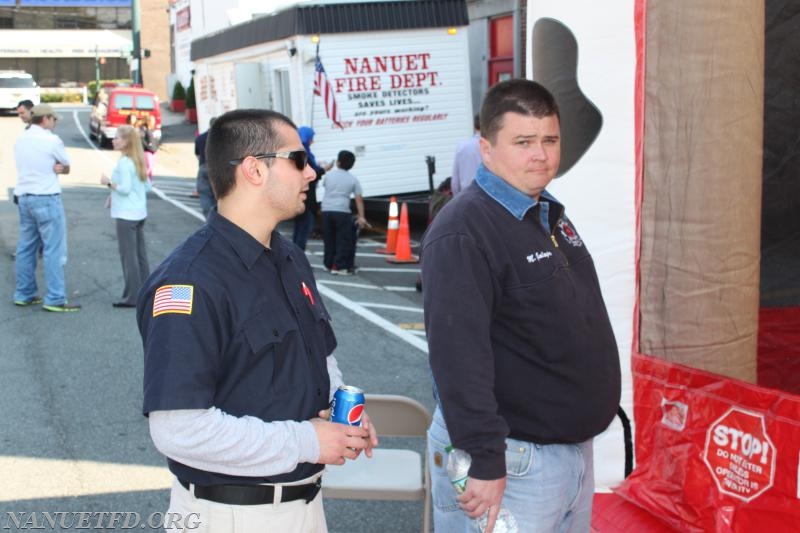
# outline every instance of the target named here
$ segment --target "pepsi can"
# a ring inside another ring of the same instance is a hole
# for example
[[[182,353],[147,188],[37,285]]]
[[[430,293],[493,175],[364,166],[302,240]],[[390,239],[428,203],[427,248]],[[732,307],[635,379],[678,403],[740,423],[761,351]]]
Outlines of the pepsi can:
[[[363,391],[357,387],[343,385],[338,387],[332,400],[330,421],[360,427],[365,403],[365,397]]]

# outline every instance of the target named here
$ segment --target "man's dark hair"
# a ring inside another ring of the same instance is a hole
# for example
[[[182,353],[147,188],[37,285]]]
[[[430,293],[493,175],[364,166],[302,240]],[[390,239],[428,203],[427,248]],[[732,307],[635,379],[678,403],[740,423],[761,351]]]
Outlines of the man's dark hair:
[[[473,127],[475,131],[480,131],[480,114],[475,114],[473,118]]]
[[[351,151],[343,150],[338,153],[337,158],[338,166],[345,170],[350,170],[354,166],[355,160],[355,156]]]
[[[509,112],[539,118],[554,116],[560,118],[558,107],[554,97],[545,87],[538,83],[527,79],[511,79],[497,84],[490,88],[485,97],[480,111],[480,120],[482,136],[494,144],[497,134],[502,127],[503,118],[504,114]]]
[[[24,99],[26,100],[22,100],[17,104],[17,108],[21,107],[25,107],[29,112],[34,106],[34,103],[30,100],[28,99]]]
[[[206,161],[210,183],[217,199],[224,198],[235,186],[235,166],[230,164],[231,161],[262,153],[275,152],[286,141],[278,136],[276,125],[281,122],[295,129],[296,125],[287,117],[275,111],[259,109],[241,109],[228,112],[216,118],[208,131],[206,150]],[[271,159],[264,159],[265,165],[270,166],[275,162]]]

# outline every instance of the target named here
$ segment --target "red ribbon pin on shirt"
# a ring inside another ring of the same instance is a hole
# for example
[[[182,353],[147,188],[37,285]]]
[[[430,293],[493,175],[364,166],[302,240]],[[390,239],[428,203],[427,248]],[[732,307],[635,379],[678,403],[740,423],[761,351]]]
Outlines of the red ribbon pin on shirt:
[[[306,282],[301,282],[301,286],[303,294],[308,298],[312,306],[315,305],[313,295],[310,289],[305,283]]]

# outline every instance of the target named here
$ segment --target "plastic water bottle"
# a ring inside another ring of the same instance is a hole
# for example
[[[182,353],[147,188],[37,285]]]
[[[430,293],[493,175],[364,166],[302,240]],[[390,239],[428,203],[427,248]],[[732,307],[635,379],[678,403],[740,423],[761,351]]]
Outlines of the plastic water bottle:
[[[466,489],[469,469],[471,464],[471,456],[465,451],[448,446],[445,451],[448,453],[446,470],[456,492],[461,495]],[[493,533],[518,533],[519,529],[515,517],[505,508],[501,508],[495,522]],[[488,520],[488,512],[477,519],[478,525],[481,532],[485,531]]]

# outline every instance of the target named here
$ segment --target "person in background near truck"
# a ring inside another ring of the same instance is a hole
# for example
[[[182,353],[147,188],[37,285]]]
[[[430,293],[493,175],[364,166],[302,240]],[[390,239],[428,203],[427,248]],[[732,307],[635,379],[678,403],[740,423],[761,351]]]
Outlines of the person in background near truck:
[[[458,145],[454,159],[451,180],[451,191],[454,196],[463,191],[474,179],[479,166],[481,163],[481,157],[479,145],[480,133],[480,116],[475,114],[473,123],[474,129],[474,133],[472,137],[464,140]]]
[[[195,154],[198,160],[198,170],[196,180],[196,190],[200,199],[201,209],[204,217],[208,219],[209,212],[216,207],[216,201],[212,187],[209,178],[206,163],[206,154],[205,152],[208,130],[207,130],[195,138]],[[209,120],[209,129],[210,129],[216,119],[217,118],[213,117]]]
[[[153,134],[152,129],[155,123],[155,117],[149,115],[140,119],[137,125],[142,141],[143,154],[144,156],[148,181],[152,182],[152,178],[154,173],[156,154],[158,147],[158,142]]]
[[[355,162],[355,156],[351,151],[344,150],[339,152],[336,163],[337,168],[327,173],[324,179],[325,194],[321,204],[324,247],[324,267],[332,274],[352,275],[356,271],[354,262],[357,234],[354,224],[359,230],[370,226],[364,216],[364,204],[361,186],[356,176],[349,172]],[[350,197],[354,197],[358,217],[353,221],[350,206]]]
[[[314,228],[316,213],[318,209],[316,197],[316,187],[320,179],[326,172],[332,168],[333,164],[332,161],[326,165],[319,165],[310,148],[315,134],[312,128],[305,126],[300,126],[298,132],[303,146],[309,158],[309,164],[316,174],[315,178],[309,186],[305,202],[306,208],[304,212],[294,218],[293,242],[303,250],[305,250],[307,242]]]
[[[138,131],[131,126],[126,125],[119,127],[112,141],[114,149],[121,153],[120,159],[114,169],[111,178],[105,175],[101,176],[100,183],[111,189],[111,199],[110,214],[115,221],[119,252],[123,270],[124,286],[122,298],[111,306],[118,308],[135,308],[138,292],[149,274],[149,266],[144,235],[144,226],[147,215],[147,191],[151,188],[147,175],[142,144]]]
[[[138,132],[144,155],[146,174],[148,181],[152,182],[152,177],[154,168],[155,154],[158,148],[157,143],[152,133],[150,126],[150,122],[154,120],[151,116],[139,117],[132,114],[127,116],[126,123],[132,127]]]
[[[607,428],[617,412],[621,382],[618,350],[592,258],[564,208],[546,189],[558,170],[560,159],[559,109],[551,93],[538,83],[520,78],[498,83],[487,92],[481,110],[481,164],[473,184],[444,206],[423,238],[422,267],[425,322],[437,406],[428,436],[433,495],[435,531],[469,531],[470,521],[488,512],[488,531],[492,528],[502,505],[516,518],[520,532],[589,532],[594,489],[592,439]],[[458,497],[445,471],[448,444],[470,453],[472,460],[465,492]]]
[[[31,111],[34,106],[33,101],[25,99],[19,102],[17,105],[16,111],[18,116],[26,126],[26,130],[30,126],[31,116]]]
[[[174,479],[169,512],[200,515],[199,533],[322,533],[327,531],[320,488],[324,464],[343,464],[378,444],[374,427],[365,413],[361,427],[329,422],[329,403],[342,379],[333,353],[337,341],[306,255],[276,229],[279,223],[302,213],[308,185],[315,177],[294,124],[285,116],[271,110],[239,109],[220,115],[208,131],[206,164],[219,206],[210,212],[208,222],[176,248],[154,272],[139,295],[137,317],[144,348],[144,414],[149,416],[150,433],[156,448],[166,456]]]
[[[65,217],[58,175],[70,173],[70,162],[62,140],[53,132],[60,117],[49,104],[41,104],[33,107],[30,127],[19,136],[14,147],[14,152],[18,176],[14,194],[17,198],[20,219],[19,228],[20,233],[15,259],[16,285],[13,302],[18,306],[28,306],[43,303],[43,309],[52,312],[71,312],[80,310],[80,305],[67,303],[64,270],[67,260],[67,240]],[[47,291],[43,300],[37,293],[36,270],[37,250],[43,246],[44,277],[47,285]]]

